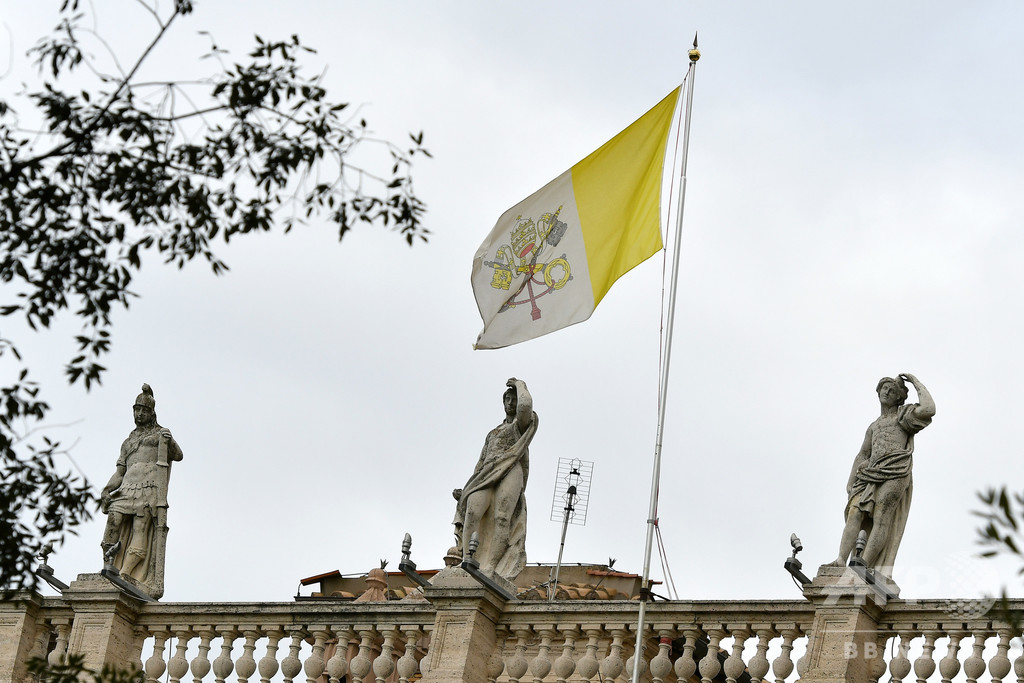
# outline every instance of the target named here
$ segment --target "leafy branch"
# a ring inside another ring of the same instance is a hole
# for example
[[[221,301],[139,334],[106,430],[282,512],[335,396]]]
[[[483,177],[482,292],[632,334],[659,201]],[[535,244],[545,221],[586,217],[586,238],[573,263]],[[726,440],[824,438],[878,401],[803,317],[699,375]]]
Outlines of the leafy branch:
[[[227,271],[216,243],[279,228],[285,232],[310,221],[333,223],[340,240],[358,224],[377,225],[398,232],[409,245],[426,240],[429,233],[421,221],[426,207],[414,190],[411,169],[415,156],[429,156],[419,132],[402,145],[374,138],[366,120],[329,96],[320,75],[307,76],[301,61],[315,53],[294,35],[281,41],[256,37],[253,49],[237,60],[213,43],[206,77],[182,79],[138,78],[144,66],[194,7],[190,0],[175,0],[169,8],[149,0],[132,0],[156,20],[153,36],[125,68],[100,34],[84,26],[78,0],[62,0],[59,26],[28,52],[40,73],[38,85],[19,95],[16,105],[0,99],[0,316],[19,316],[35,331],[71,314],[81,322],[75,355],[63,365],[67,380],[90,389],[107,370],[100,362],[111,346],[112,310],[127,309],[135,297],[131,283],[150,253],[179,268],[196,258],[207,263],[216,275]],[[0,361],[14,370],[0,392],[0,585],[33,585],[29,565],[35,552],[87,518],[95,503],[86,483],[53,466],[58,445],[39,438],[30,446],[14,428],[26,420],[42,423],[48,409],[17,350],[15,339],[0,334]],[[98,41],[114,64],[106,70],[87,48],[89,39]]]
[[[140,669],[120,669],[107,665],[97,672],[87,668],[84,664],[84,655],[69,655],[66,662],[52,665],[48,663],[45,659],[37,658],[30,659],[27,664],[27,673],[38,683],[143,683],[147,680],[145,674]]]
[[[1009,555],[1024,560],[1024,538],[1020,535],[1024,521],[1024,493],[1009,494],[1005,486],[998,489],[991,488],[977,494],[985,509],[972,513],[984,520],[984,525],[978,529],[978,544],[989,549],[981,553],[981,557],[990,558]],[[1001,617],[1018,630],[1024,618],[1020,611],[1011,609],[1007,592],[1004,586],[1001,596],[994,609]],[[1017,571],[1018,576],[1024,575],[1024,563]]]

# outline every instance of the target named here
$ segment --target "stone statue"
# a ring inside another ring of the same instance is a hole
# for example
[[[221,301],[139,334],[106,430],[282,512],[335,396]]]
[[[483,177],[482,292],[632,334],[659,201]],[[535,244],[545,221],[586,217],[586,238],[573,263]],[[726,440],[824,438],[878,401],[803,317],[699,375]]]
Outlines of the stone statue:
[[[896,554],[904,532],[912,496],[912,456],[914,448],[914,435],[929,425],[935,413],[935,405],[929,392],[914,375],[903,373],[894,378],[884,377],[876,386],[882,414],[868,427],[863,444],[854,461],[847,488],[848,500],[845,512],[846,522],[840,545],[839,557],[830,565],[843,566],[854,549],[858,535],[863,529],[868,536],[862,557],[866,565],[890,578]],[[918,397],[918,404],[904,404],[908,396],[907,382],[913,385]]]
[[[133,408],[136,427],[122,444],[115,472],[101,493],[101,509],[108,517],[101,545],[105,555],[113,554],[112,565],[121,575],[156,600],[163,595],[164,556],[167,532],[167,496],[171,462],[182,460],[182,452],[169,431],[157,424],[153,392],[148,384],[143,384]]]
[[[538,415],[533,411],[532,398],[524,381],[512,378],[506,382],[507,389],[503,396],[505,420],[487,435],[474,473],[464,487],[452,492],[458,503],[454,521],[457,551],[465,558],[469,556],[469,541],[474,532],[478,533],[479,545],[474,556],[482,568],[512,582],[525,566],[526,508],[525,491],[529,468],[529,446],[538,428]]]

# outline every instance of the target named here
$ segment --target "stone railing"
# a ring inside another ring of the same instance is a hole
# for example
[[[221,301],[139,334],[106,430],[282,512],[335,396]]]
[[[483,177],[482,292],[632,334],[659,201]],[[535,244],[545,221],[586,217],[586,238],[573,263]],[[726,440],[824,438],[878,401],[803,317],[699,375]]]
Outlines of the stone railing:
[[[776,681],[794,680],[795,661],[791,656],[795,646],[806,640],[814,619],[814,606],[806,601],[673,601],[653,603],[647,608],[645,650],[641,665],[642,679],[657,682],[695,679],[737,681],[746,671],[751,681],[760,682],[772,670]],[[510,603],[498,626],[498,646],[489,663],[488,680],[531,681],[611,681],[631,678],[636,638],[636,602],[598,603],[588,601],[574,603]]]
[[[1011,624],[1014,619],[1002,614],[998,605],[993,612],[978,601],[927,600],[923,601],[895,601],[889,605],[879,622],[877,639],[879,650],[885,650],[886,658],[881,651],[873,661],[870,680],[878,680],[888,671],[893,683],[899,683],[904,680],[937,681],[965,680],[969,682],[980,680],[1000,681],[1013,680],[1024,683],[1024,654],[1020,654],[1021,623]],[[1024,608],[1024,600],[1012,600],[1009,606],[1011,610],[1020,613]],[[1010,659],[1011,641],[1016,640],[1017,657]]]
[[[170,681],[186,680],[187,673],[201,681],[212,671],[215,681],[234,680],[316,680],[324,673],[332,679],[358,680],[407,681],[420,670],[420,660],[429,647],[429,635],[434,623],[434,611],[428,603],[401,602],[359,603],[323,600],[287,603],[203,604],[147,604],[141,609],[137,620],[139,636],[135,650],[140,655],[139,664],[151,680],[161,680],[166,672]],[[143,661],[142,652],[151,653]]]
[[[285,680],[315,681],[324,673],[332,680],[406,681],[427,669],[419,663],[428,650],[436,612],[429,603],[405,601],[365,603],[327,599],[280,603],[173,603],[113,604],[113,610],[98,609],[96,601],[78,612],[64,600],[24,595],[27,599],[0,604],[0,624],[19,602],[34,614],[34,629],[26,622],[23,632],[32,645],[26,649],[27,657],[46,657],[51,664],[61,663],[69,652],[85,654],[88,667],[99,668],[105,661],[142,669],[151,681],[202,681],[212,672],[214,681]],[[0,636],[0,661],[4,661],[8,646]],[[0,681],[22,680],[16,676],[0,673]],[[132,616],[118,624],[118,617]]]
[[[142,668],[150,681],[328,681],[396,683],[408,681],[528,681],[532,683],[629,680],[633,665],[637,606],[635,601],[506,601],[461,575],[454,580],[427,588],[425,601],[356,602],[336,599],[306,599],[284,603],[143,603],[110,589],[68,590],[59,599],[28,595],[0,604],[0,681],[22,681],[25,659],[44,656],[55,664],[71,653],[82,653],[92,669],[108,663]],[[1024,656],[1020,656],[1020,626],[954,601],[874,600],[868,590],[845,593],[808,591],[805,599],[786,601],[673,601],[648,604],[641,680],[744,683],[875,681],[889,676],[894,681],[1024,681]],[[1024,601],[1012,601],[1011,608],[1024,610]]]

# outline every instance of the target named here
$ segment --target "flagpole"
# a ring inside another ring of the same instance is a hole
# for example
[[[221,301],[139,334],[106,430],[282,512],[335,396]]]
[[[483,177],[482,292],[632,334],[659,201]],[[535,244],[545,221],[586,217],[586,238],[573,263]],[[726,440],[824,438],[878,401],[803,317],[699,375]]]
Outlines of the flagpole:
[[[643,649],[643,637],[646,603],[649,598],[649,579],[654,530],[658,522],[657,513],[660,479],[662,444],[663,440],[676,299],[677,291],[683,214],[687,177],[687,163],[695,68],[700,56],[695,35],[693,47],[688,54],[690,60],[685,104],[683,145],[681,159],[681,178],[675,229],[671,279],[665,340],[665,356],[660,370],[657,431],[646,539],[635,647],[633,657],[632,683],[638,683]]]

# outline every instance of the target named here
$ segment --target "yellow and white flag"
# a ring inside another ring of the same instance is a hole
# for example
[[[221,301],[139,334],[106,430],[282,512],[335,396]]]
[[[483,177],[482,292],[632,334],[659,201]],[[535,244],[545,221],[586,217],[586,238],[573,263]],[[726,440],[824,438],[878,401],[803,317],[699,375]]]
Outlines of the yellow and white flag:
[[[677,88],[643,116],[572,168],[502,214],[473,259],[472,285],[484,326],[474,348],[498,348],[524,341],[588,319],[613,283],[625,273],[661,249],[661,195],[665,150],[681,88]]]

